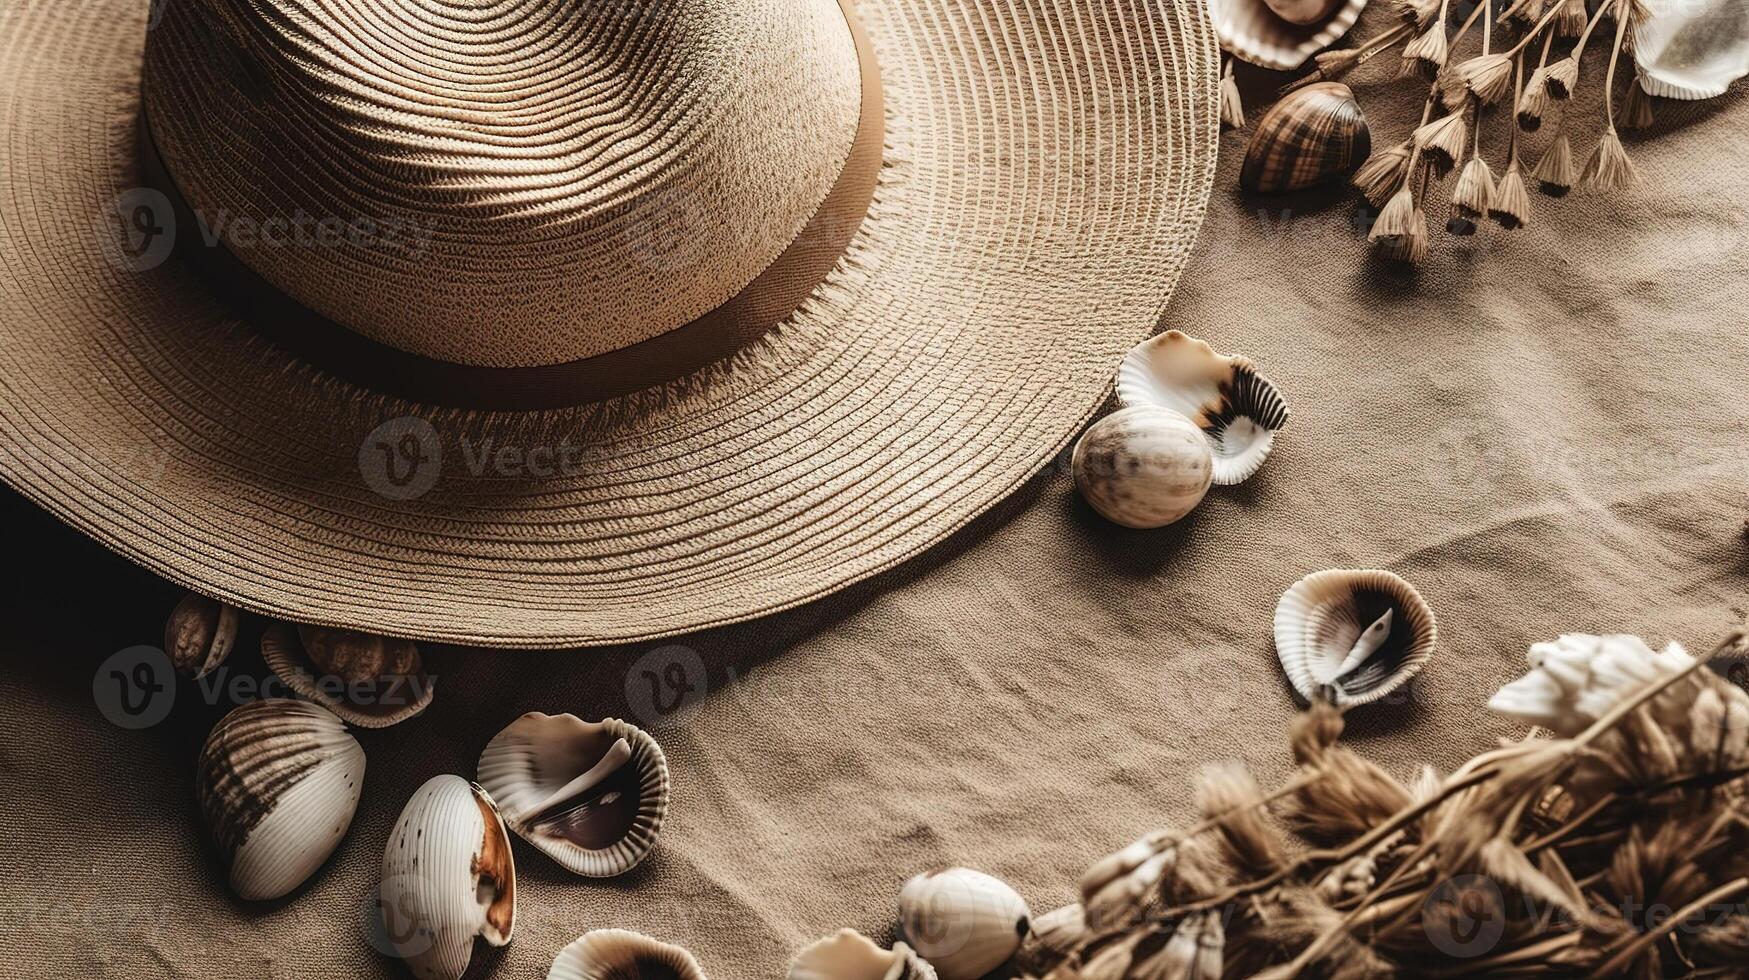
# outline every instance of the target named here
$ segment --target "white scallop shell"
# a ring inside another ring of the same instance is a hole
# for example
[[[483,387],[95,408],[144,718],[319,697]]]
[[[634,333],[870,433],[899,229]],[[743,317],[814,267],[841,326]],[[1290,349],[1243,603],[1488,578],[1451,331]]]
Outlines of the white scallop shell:
[[[1213,455],[1207,439],[1186,416],[1169,410],[1149,407],[1124,408],[1095,422],[1077,441],[1071,463],[1076,488],[1091,507],[1107,519],[1126,527],[1146,529],[1165,526],[1181,519],[1202,501],[1212,481]]]
[[[479,781],[498,803],[505,821],[513,831],[575,873],[592,877],[608,877],[623,873],[641,862],[654,846],[668,806],[669,778],[665,755],[654,739],[637,727],[612,717],[592,724],[570,714],[554,715],[531,711],[508,726],[489,743],[479,759]]]
[[[843,929],[834,935],[817,941],[801,950],[791,962],[787,980],[939,980],[935,969],[919,957],[911,947],[901,941],[890,950],[882,949],[866,937],[851,929]]]
[[[1291,682],[1302,698],[1311,702],[1322,688],[1330,693],[1333,703],[1342,708],[1376,701],[1407,683],[1433,655],[1437,638],[1434,613],[1413,585],[1393,573],[1382,570],[1327,570],[1304,577],[1285,592],[1275,610],[1274,633],[1277,653]]]
[[[515,872],[509,837],[487,792],[456,775],[441,775],[432,778],[414,792],[389,835],[384,856],[379,901],[388,942],[421,980],[459,980],[467,968],[477,936],[494,946],[505,946],[512,937],[516,915]]]
[[[261,645],[263,658],[270,670],[294,692],[326,707],[351,725],[372,729],[388,727],[417,716],[429,706],[434,696],[435,680],[419,665],[410,674],[387,677],[340,677],[322,674],[306,652],[305,639],[313,633],[365,635],[350,631],[275,623],[264,632]],[[417,649],[410,641],[379,637],[367,637],[381,643],[409,648],[415,665],[419,664]],[[358,703],[336,695],[351,690],[369,695],[369,700]]]
[[[1651,95],[1684,100],[1709,99],[1723,94],[1732,82],[1749,74],[1749,5],[1742,0],[1642,0],[1651,15],[1637,21],[1634,49],[1642,88]]]
[[[1248,358],[1217,353],[1208,344],[1174,329],[1138,344],[1120,363],[1116,385],[1119,402],[1126,407],[1151,406],[1177,412],[1189,418],[1208,438],[1213,456],[1213,482],[1218,485],[1236,485],[1254,474],[1270,453],[1275,434],[1288,420],[1288,407],[1274,384],[1257,372]]]
[[[1263,0],[1209,0],[1209,7],[1222,47],[1240,59],[1266,69],[1289,71],[1299,67],[1314,54],[1336,42],[1354,26],[1367,4],[1367,0],[1346,0],[1325,22],[1309,25],[1295,25],[1276,15]]]
[[[589,932],[568,945],[558,954],[547,975],[547,980],[658,980],[707,980],[695,957],[686,950],[631,931],[616,929],[604,929]]]
[[[1013,956],[1030,930],[1030,912],[1024,900],[1010,886],[991,875],[961,867],[918,874],[903,887],[899,897],[900,929],[915,951],[935,968],[941,980],[976,980]]]
[[[247,901],[281,898],[303,883],[328,859],[343,837],[357,808],[366,763],[364,752],[337,718],[319,706],[285,698],[250,702],[228,713],[213,729],[203,746],[197,772],[197,798],[216,843],[230,864],[229,885]]]

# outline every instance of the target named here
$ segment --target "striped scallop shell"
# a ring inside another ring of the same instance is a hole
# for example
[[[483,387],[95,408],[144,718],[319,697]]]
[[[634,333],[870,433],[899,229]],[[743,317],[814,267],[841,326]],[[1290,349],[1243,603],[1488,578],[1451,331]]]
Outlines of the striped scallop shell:
[[[1310,703],[1324,689],[1336,706],[1344,708],[1379,700],[1407,683],[1433,655],[1437,639],[1435,613],[1412,584],[1395,574],[1385,570],[1328,570],[1309,575],[1294,584],[1281,597],[1274,616],[1275,645],[1286,674],[1300,696]]]
[[[264,633],[261,646],[264,662],[292,691],[325,706],[348,723],[361,728],[385,728],[421,714],[433,700],[435,681],[424,669],[415,643],[343,629],[275,623]],[[356,702],[336,696],[335,691],[351,689],[370,694],[370,700]]]
[[[1218,354],[1206,343],[1174,329],[1135,346],[1119,366],[1116,387],[1119,400],[1125,408],[1150,406],[1174,411],[1190,419],[1207,436],[1213,456],[1212,482],[1218,485],[1238,484],[1253,475],[1271,452],[1275,433],[1288,421],[1289,409],[1277,388],[1244,357]]]
[[[1366,6],[1367,0],[1345,0],[1326,21],[1309,25],[1295,25],[1278,16],[1264,0],[1209,0],[1209,9],[1222,46],[1241,60],[1268,69],[1288,71],[1298,68],[1315,53],[1335,43],[1354,26]]]
[[[684,949],[635,932],[617,929],[603,929],[589,932],[565,947],[556,957],[547,975],[547,980],[707,980],[695,957]]]
[[[1353,174],[1371,154],[1370,132],[1364,115],[1350,88],[1340,82],[1321,82],[1293,91],[1276,102],[1261,118],[1248,144],[1239,180],[1244,190],[1274,193],[1300,190]]]
[[[1652,96],[1686,100],[1709,99],[1723,94],[1733,82],[1749,73],[1749,5],[1742,0],[1643,0],[1651,15],[1636,21],[1633,52],[1639,66],[1639,85]]]
[[[230,864],[230,887],[245,900],[265,900],[282,897],[299,886],[324,863],[342,839],[357,808],[365,766],[364,751],[336,717],[319,706],[294,700],[272,699],[248,703],[227,714],[210,733],[201,751],[196,782],[199,803],[217,846]]]
[[[421,786],[409,800],[390,833],[385,850],[378,898],[387,940],[419,980],[458,980],[466,972],[477,937],[502,947],[512,939],[516,913],[515,870],[510,841],[491,799],[482,789],[455,775],[438,775]]]
[[[801,950],[792,961],[787,974],[788,980],[938,980],[937,972],[902,941],[889,950],[883,949],[861,934],[851,929],[843,929],[834,935],[817,941]]]
[[[507,727],[488,744],[479,759],[479,780],[497,802],[506,823],[514,832],[576,874],[592,877],[610,877],[632,869],[651,851],[661,828],[668,803],[669,779],[665,755],[654,739],[637,727],[614,718],[588,723],[571,714],[553,715],[531,711]]]
[[[916,875],[903,888],[899,897],[900,930],[916,952],[933,966],[941,980],[976,980],[1013,956],[1030,930],[1030,911],[1024,899],[1002,880],[969,868],[955,867]]]

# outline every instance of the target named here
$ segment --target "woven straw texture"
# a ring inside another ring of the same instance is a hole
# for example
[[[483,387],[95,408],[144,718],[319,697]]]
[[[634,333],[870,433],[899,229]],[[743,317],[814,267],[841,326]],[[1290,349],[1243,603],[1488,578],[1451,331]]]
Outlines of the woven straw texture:
[[[0,321],[0,476],[68,522],[170,579],[251,609],[294,619],[494,646],[569,646],[654,637],[768,613],[830,592],[917,553],[999,500],[1047,462],[1104,399],[1118,356],[1157,324],[1207,206],[1215,151],[1216,41],[1200,3],[1127,0],[1085,5],[1042,0],[868,0],[857,7],[878,53],[888,114],[886,159],[871,210],[839,267],[798,313],[735,358],[653,391],[575,409],[511,415],[434,410],[373,395],[288,357],[230,314],[184,262],[130,251],[141,181],[135,132],[146,21],[175,22],[145,0],[95,0],[68,5],[6,0],[0,66],[7,116],[0,168],[9,206],[0,210]],[[682,280],[695,260],[685,240],[660,275]]]

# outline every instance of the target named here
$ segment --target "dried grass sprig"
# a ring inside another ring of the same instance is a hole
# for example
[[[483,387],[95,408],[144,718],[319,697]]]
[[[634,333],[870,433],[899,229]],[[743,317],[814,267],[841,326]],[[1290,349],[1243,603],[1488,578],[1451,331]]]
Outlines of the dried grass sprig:
[[[1646,92],[1637,77],[1636,78],[1628,84],[1625,101],[1616,118],[1616,123],[1621,129],[1630,131],[1647,129],[1654,123],[1653,97]]]
[[[1234,64],[1232,59],[1228,57],[1222,76],[1219,89],[1219,111],[1220,121],[1223,126],[1236,129],[1245,127],[1245,119],[1242,98],[1233,74]]]
[[[1492,202],[1488,210],[1488,215],[1506,230],[1517,230],[1527,224],[1529,211],[1529,196],[1520,169],[1518,161],[1514,158],[1496,185]]]

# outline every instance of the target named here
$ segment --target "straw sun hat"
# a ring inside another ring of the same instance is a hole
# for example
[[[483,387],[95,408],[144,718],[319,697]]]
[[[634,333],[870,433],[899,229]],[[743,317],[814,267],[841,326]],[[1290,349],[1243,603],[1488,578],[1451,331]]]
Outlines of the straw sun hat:
[[[0,331],[0,475],[25,495],[118,552],[181,584],[264,614],[418,638],[507,647],[561,647],[646,639],[757,616],[818,597],[918,553],[999,500],[1046,464],[1101,404],[1120,353],[1154,329],[1204,215],[1215,155],[1217,43],[1196,0],[0,0]]]

